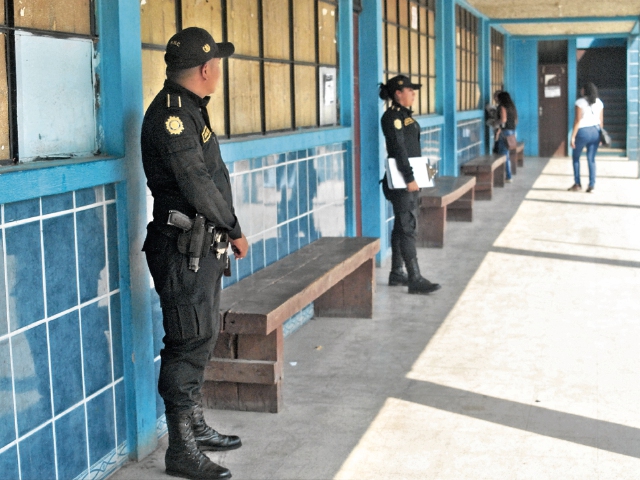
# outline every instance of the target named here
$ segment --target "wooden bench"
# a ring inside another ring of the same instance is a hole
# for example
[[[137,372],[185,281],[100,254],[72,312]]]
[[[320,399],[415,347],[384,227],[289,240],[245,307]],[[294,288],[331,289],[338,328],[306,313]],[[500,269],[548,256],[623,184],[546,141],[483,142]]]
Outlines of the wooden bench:
[[[313,302],[315,315],[321,317],[348,317],[371,318],[373,314],[373,300],[375,281],[375,257],[380,247],[380,239],[361,237],[352,238],[338,237],[324,237],[310,244],[223,290],[221,298],[221,333],[205,372],[205,383],[203,387],[204,404],[211,408],[278,413],[282,405],[281,393],[283,378],[283,323]]]
[[[485,155],[476,157],[461,166],[462,173],[466,175],[471,175],[476,177],[476,184],[474,188],[475,196],[475,200],[491,200],[494,187],[504,187],[505,183],[505,170],[506,155],[497,155]]]
[[[476,178],[472,176],[461,176],[457,177],[447,176],[435,178],[435,187],[422,189],[419,195],[418,233],[417,244],[421,247],[433,247],[442,248],[444,243],[444,234],[447,220],[472,222],[472,211],[474,196],[474,188],[476,184]]]
[[[517,142],[516,149],[510,150],[510,156],[512,168],[512,173],[515,173],[514,165],[517,165],[517,167],[524,167],[524,146],[525,146],[524,142]]]

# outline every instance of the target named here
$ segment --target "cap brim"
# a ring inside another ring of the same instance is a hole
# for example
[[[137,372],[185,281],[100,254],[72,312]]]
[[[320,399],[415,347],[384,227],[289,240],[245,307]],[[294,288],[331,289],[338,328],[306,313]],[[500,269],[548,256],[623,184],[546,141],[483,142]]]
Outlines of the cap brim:
[[[420,84],[411,84],[411,88],[415,90],[418,89],[420,89],[422,85]]]
[[[231,56],[235,51],[235,48],[232,42],[221,42],[221,43],[217,43],[218,51],[216,55],[215,54],[215,58],[223,58]]]

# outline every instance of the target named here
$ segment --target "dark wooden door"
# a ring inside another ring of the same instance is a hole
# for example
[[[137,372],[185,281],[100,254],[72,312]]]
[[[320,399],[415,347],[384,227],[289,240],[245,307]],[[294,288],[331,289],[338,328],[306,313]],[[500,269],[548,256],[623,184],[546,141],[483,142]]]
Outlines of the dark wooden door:
[[[567,68],[566,64],[539,65],[539,103],[538,107],[539,119],[539,155],[545,157],[567,156],[568,119],[567,104]]]

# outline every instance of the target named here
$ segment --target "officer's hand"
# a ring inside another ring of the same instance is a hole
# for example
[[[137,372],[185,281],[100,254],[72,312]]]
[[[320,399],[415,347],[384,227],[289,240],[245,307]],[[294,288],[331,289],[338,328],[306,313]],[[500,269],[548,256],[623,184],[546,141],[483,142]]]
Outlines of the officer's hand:
[[[249,245],[246,238],[244,233],[241,238],[235,239],[230,239],[235,258],[240,259],[244,258],[247,254],[249,249]]]
[[[417,183],[415,180],[407,184],[407,190],[410,192],[419,191],[419,188]]]

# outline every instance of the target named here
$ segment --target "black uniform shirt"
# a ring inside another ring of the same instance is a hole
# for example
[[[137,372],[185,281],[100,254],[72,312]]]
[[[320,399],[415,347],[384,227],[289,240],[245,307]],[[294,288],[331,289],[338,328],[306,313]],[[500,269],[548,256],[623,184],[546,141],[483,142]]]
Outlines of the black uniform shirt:
[[[402,174],[407,184],[415,180],[412,169],[408,160],[409,157],[418,157],[422,156],[420,143],[420,129],[419,125],[412,117],[412,110],[393,102],[383,115],[381,119],[381,124],[386,143],[388,157],[395,158],[398,169]]]
[[[216,135],[212,132],[206,109],[209,97],[202,98],[179,85],[167,80],[163,88],[148,108],[143,121],[141,139],[142,161],[148,184],[154,199],[153,218],[157,224],[166,224],[169,210],[177,210],[192,218],[198,212],[218,227],[227,230],[232,240],[242,237],[240,225],[235,215],[228,169],[222,160]]]

